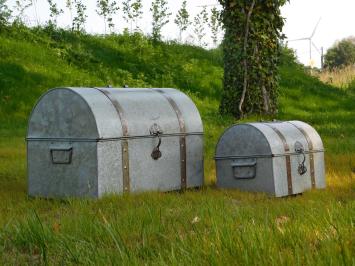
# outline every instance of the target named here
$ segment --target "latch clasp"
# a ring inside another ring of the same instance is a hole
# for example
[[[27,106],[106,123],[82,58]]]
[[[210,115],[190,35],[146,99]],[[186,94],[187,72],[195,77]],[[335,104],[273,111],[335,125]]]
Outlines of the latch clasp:
[[[157,159],[161,158],[162,154],[160,150],[160,146],[162,141],[161,140],[161,134],[163,134],[163,132],[161,128],[158,124],[154,123],[151,127],[150,130],[150,134],[158,138],[158,143],[156,147],[153,150],[151,154],[151,157],[155,160],[159,160]]]
[[[306,158],[304,149],[303,145],[299,142],[297,141],[295,144],[295,152],[303,155],[303,159],[301,163],[300,162],[298,168],[298,172],[300,175],[304,175],[307,171],[307,167],[305,166],[305,162]]]

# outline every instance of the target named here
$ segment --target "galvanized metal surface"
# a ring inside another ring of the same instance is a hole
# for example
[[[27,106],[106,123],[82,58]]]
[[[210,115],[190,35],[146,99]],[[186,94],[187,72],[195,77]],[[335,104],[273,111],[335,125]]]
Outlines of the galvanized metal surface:
[[[234,188],[238,188],[242,190],[266,192],[278,196],[283,196],[301,193],[306,190],[313,188],[325,188],[324,151],[322,142],[317,132],[312,127],[305,123],[300,121],[290,121],[288,122],[256,123],[243,124],[235,125],[225,131],[217,144],[215,157],[216,161],[217,183],[218,187]]]
[[[302,133],[305,137],[307,141],[309,150],[313,150],[313,142],[309,136],[306,130],[303,129],[302,126],[298,126],[295,124],[291,122],[288,122],[292,125],[295,126],[298,130],[302,132]],[[314,158],[313,153],[311,153],[309,154],[310,166],[310,170],[311,178],[312,188],[315,188],[315,177],[314,162]]]
[[[203,185],[203,133],[202,122],[196,107],[186,95],[174,89],[156,89],[70,88],[62,88],[49,91],[39,100],[30,117],[27,137],[28,145],[28,161],[29,195],[36,196],[60,197],[67,196],[84,196],[99,197],[106,193],[118,193],[124,191],[133,191],[156,190],[165,191],[191,187],[197,187]],[[158,138],[161,138],[161,157],[155,160],[150,156],[158,143]],[[151,135],[150,128],[155,124],[162,129],[163,134]],[[56,161],[66,161],[70,156],[71,162],[61,164],[53,163],[52,152]],[[65,147],[51,152],[50,148],[53,144]],[[83,191],[83,182],[89,183]],[[83,147],[90,147],[86,154]]]
[[[290,149],[285,137],[284,136],[277,127],[276,127],[269,123],[270,124],[265,124],[268,126],[273,129],[278,136],[282,142],[284,148],[285,154],[286,167],[287,179],[288,194],[290,195],[293,194],[292,181],[291,165],[291,161],[289,153],[290,153]]]
[[[180,131],[181,134],[180,139],[180,144],[179,142],[180,148],[180,162],[181,182],[181,187],[182,189],[186,189],[187,185],[186,176],[186,141],[184,133],[186,133],[185,125],[185,121],[183,120],[182,113],[177,105],[173,99],[167,94],[162,90],[158,89],[154,89],[160,93],[166,98],[176,114],[177,119],[179,123]]]
[[[129,164],[128,143],[128,142],[126,139],[122,140],[121,141],[121,147],[122,161],[123,187],[123,191],[125,192],[129,192],[130,190]],[[122,127],[122,137],[129,137],[128,127],[128,123],[123,109],[119,103],[115,98],[111,96],[111,93],[107,90],[101,88],[95,88],[104,94],[110,101],[113,105],[120,119],[120,120]]]

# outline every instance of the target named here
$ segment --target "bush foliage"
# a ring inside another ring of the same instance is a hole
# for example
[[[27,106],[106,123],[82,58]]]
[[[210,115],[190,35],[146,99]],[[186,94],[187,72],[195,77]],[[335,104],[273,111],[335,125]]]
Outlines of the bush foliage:
[[[332,69],[339,67],[349,66],[350,65],[355,65],[355,37],[351,37],[342,40],[336,44],[328,50],[325,56],[325,67]]]

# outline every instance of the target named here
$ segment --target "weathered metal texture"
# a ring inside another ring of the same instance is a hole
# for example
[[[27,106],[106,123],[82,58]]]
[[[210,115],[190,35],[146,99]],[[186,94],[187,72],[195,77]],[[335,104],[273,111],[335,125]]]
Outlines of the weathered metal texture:
[[[325,188],[325,179],[324,150],[321,138],[313,127],[301,121],[289,121],[285,122],[253,123],[235,125],[226,130],[217,144],[215,157],[216,161],[217,181],[218,186],[224,188],[238,188],[242,190],[266,192],[278,197],[301,193],[312,188]]]
[[[123,188],[124,192],[129,192],[130,188],[129,165],[128,143],[128,139],[122,139],[121,142],[122,165],[123,166],[122,170],[123,180]],[[111,95],[110,91],[107,90],[102,88],[95,88],[98,90],[102,92],[110,101],[115,108],[120,120],[122,127],[122,136],[125,137],[129,137],[128,127],[128,123],[126,119],[126,116],[123,109],[117,100],[112,96]]]
[[[174,89],[136,89],[126,88],[122,89],[104,88],[57,88],[49,91],[40,98],[30,117],[27,136],[27,147],[29,196],[59,197],[77,196],[100,197],[107,193],[120,193],[126,191],[144,191],[151,190],[168,191],[201,186],[203,182],[203,130],[201,118],[196,107],[188,96]],[[153,158],[152,153],[161,139],[161,143],[158,148],[161,157]],[[161,130],[154,133],[151,128],[157,128]]]
[[[180,162],[181,182],[181,187],[185,190],[187,186],[186,173],[186,138],[184,134],[186,133],[185,124],[185,122],[182,116],[182,113],[180,109],[172,98],[162,90],[156,89],[156,91],[160,93],[166,98],[173,109],[175,111],[177,119],[179,123],[180,133],[182,134],[180,137]]]
[[[287,179],[288,194],[290,195],[293,194],[292,180],[291,165],[290,152],[290,148],[285,137],[284,136],[277,127],[276,127],[271,124],[265,124],[267,125],[273,129],[278,136],[282,142],[284,148],[285,154],[286,167]]]

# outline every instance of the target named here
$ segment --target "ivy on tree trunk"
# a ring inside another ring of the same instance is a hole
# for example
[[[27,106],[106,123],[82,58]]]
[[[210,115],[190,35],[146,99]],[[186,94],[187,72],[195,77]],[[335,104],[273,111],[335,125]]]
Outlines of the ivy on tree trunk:
[[[285,4],[288,0],[218,0],[223,7],[222,18],[225,30],[225,35],[223,43],[224,59],[224,88],[220,108],[221,113],[226,114],[231,114],[237,118],[242,118],[250,113],[265,114],[274,115],[277,111],[278,81],[279,80],[278,69],[278,62],[281,50],[280,41],[285,36],[281,33],[284,22],[280,12],[280,7]]]

